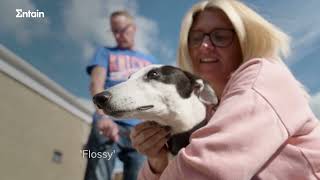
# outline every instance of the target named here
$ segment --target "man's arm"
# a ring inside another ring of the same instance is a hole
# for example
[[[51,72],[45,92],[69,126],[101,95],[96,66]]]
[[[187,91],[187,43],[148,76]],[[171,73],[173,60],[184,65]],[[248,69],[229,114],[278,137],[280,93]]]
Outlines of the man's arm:
[[[104,86],[106,79],[107,70],[106,69],[102,67],[97,66],[95,67],[94,67],[91,73],[90,91],[92,97],[97,94],[103,91],[104,90]],[[105,114],[103,112],[100,108],[99,110],[96,106],[96,113],[102,116]]]
[[[107,137],[113,140],[114,141],[118,141],[119,137],[118,133],[119,131],[118,127],[117,126],[109,117],[104,114],[103,110],[99,109],[96,106],[96,115],[97,113],[99,117],[100,116],[98,120],[97,126],[102,133]],[[99,66],[95,66],[97,67],[94,67],[91,73],[90,92],[92,97],[96,94],[100,93],[100,92],[104,91],[104,86],[106,79],[107,70],[104,68]]]

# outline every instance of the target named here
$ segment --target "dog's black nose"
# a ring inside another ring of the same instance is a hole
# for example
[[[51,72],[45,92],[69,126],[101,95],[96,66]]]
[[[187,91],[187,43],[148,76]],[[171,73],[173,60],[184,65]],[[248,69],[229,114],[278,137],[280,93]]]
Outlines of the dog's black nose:
[[[96,104],[98,108],[103,109],[111,98],[111,93],[107,91],[105,91],[100,93],[99,93],[94,96],[93,99],[94,104]]]

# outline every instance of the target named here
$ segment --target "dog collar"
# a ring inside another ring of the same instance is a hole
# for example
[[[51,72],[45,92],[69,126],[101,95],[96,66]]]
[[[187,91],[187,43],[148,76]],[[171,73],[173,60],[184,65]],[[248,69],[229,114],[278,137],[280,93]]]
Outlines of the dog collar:
[[[177,155],[180,150],[181,149],[185,147],[189,144],[189,140],[192,133],[196,130],[206,125],[207,123],[207,119],[204,120],[195,126],[191,129],[185,132],[180,133],[172,135],[167,142],[167,147],[170,153],[174,155]]]

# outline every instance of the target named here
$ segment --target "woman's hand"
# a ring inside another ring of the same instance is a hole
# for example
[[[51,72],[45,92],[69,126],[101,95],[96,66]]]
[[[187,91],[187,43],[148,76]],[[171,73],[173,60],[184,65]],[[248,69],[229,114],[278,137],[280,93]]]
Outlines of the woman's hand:
[[[155,173],[162,173],[163,171],[166,167],[168,163],[168,153],[167,149],[165,145],[167,141],[170,136],[170,128],[162,126],[154,122],[144,122],[140,124],[136,126],[135,126],[131,132],[130,137],[131,138],[133,147],[139,152],[147,156],[150,167],[154,172]]]

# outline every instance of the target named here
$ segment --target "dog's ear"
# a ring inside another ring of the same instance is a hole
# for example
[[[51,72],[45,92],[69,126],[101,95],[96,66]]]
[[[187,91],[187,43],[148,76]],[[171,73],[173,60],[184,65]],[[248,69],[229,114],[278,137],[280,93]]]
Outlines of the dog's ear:
[[[198,79],[195,81],[194,90],[195,94],[199,97],[200,101],[204,103],[205,104],[210,105],[214,105],[218,104],[218,99],[216,95],[214,90],[212,88],[207,82],[202,79]]]
[[[209,83],[200,78],[200,77],[190,73],[186,71],[183,71],[185,74],[189,79],[191,83],[193,88],[193,92],[199,97],[199,100],[205,104],[210,105],[217,105],[218,103],[218,99],[215,92],[209,84]]]

